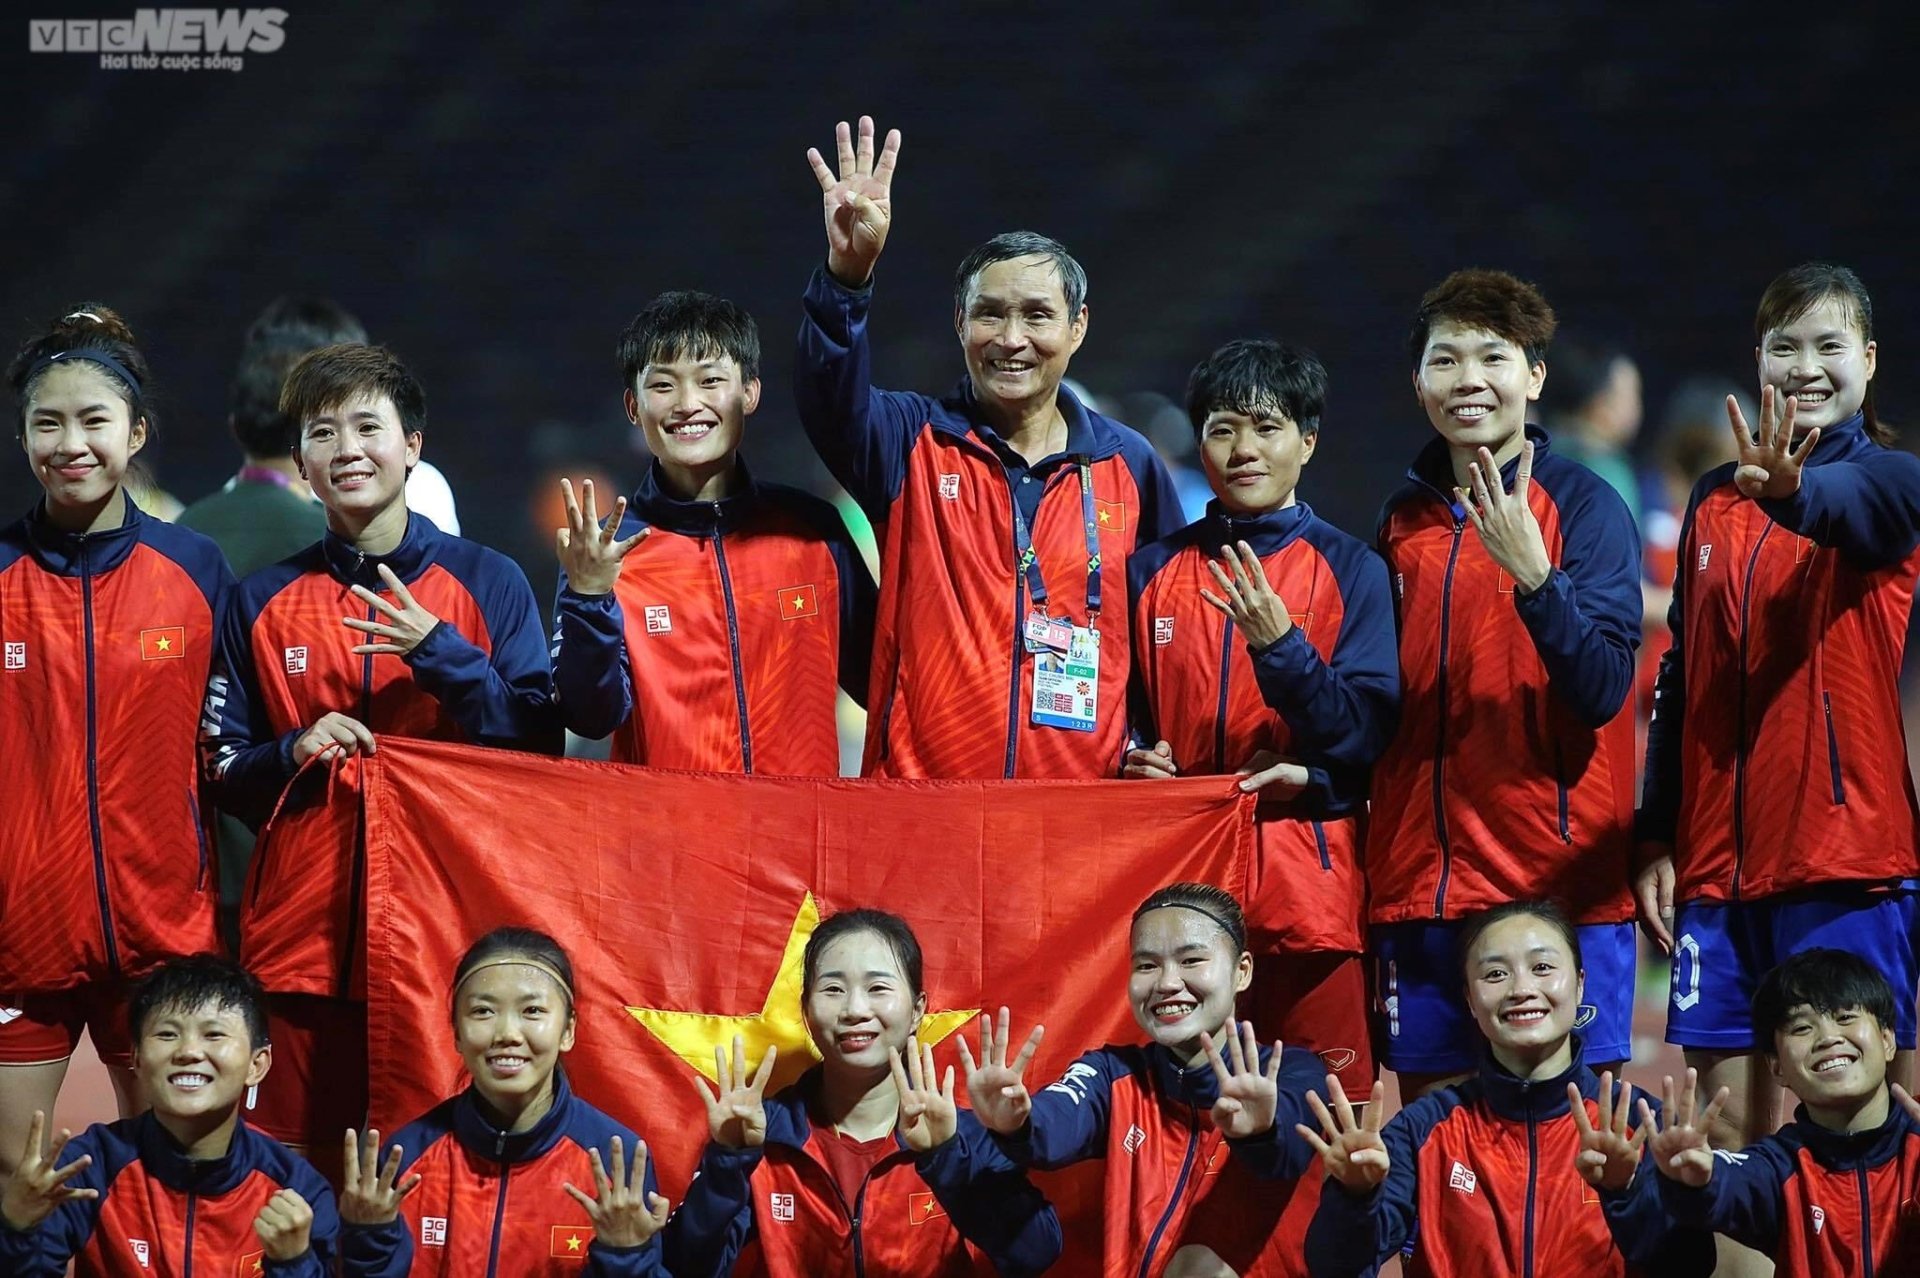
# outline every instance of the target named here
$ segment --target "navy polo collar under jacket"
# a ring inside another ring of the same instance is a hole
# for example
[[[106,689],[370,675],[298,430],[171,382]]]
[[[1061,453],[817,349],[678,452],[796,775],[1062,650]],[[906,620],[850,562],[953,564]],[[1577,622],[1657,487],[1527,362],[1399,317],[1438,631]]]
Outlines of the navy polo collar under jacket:
[[[1064,384],[1058,388],[1056,403],[1067,425],[1067,439],[1063,449],[1031,464],[988,424],[971,379],[962,378],[954,397],[964,408],[975,442],[987,447],[1010,469],[1037,471],[1065,460],[1099,460],[1118,451],[1117,441],[1102,439],[1095,429],[1092,417],[1082,403]]]
[[[259,1137],[242,1121],[236,1121],[226,1154],[216,1159],[193,1160],[150,1110],[136,1119],[136,1142],[142,1162],[147,1171],[174,1192],[207,1196],[223,1194],[235,1188],[259,1166]]]
[[[736,456],[734,466],[738,482],[729,494],[716,500],[691,500],[680,497],[666,486],[661,468],[657,460],[650,465],[630,499],[630,515],[643,524],[698,537],[733,531],[745,525],[764,500],[762,490],[749,471],[743,458]]]
[[[1456,518],[1464,518],[1464,512],[1454,505],[1454,490],[1456,485],[1448,442],[1444,437],[1437,436],[1420,450],[1407,472],[1408,479],[1427,488],[1456,511]],[[1551,446],[1550,437],[1542,427],[1530,422],[1524,426],[1524,438],[1533,443],[1535,451],[1533,462],[1536,475]],[[1501,466],[1501,479],[1504,490],[1510,491],[1517,471],[1520,453]]]
[[[1293,505],[1255,515],[1236,515],[1229,513],[1217,498],[1207,504],[1204,534],[1207,549],[1216,551],[1243,540],[1248,542],[1256,554],[1263,557],[1274,553],[1291,541],[1302,531],[1313,514],[1307,503],[1296,501]]]
[[[456,1099],[453,1118],[454,1134],[464,1148],[483,1158],[509,1164],[525,1163],[541,1157],[557,1145],[570,1124],[574,1099],[564,1071],[556,1067],[554,1075],[554,1095],[551,1107],[534,1126],[524,1132],[509,1132],[496,1127],[483,1113],[472,1085]]]
[[[1582,1041],[1576,1034],[1572,1038],[1572,1060],[1568,1069],[1549,1079],[1524,1080],[1508,1072],[1492,1057],[1490,1048],[1483,1049],[1482,1062],[1476,1080],[1488,1106],[1497,1116],[1514,1121],[1542,1121],[1562,1117],[1571,1112],[1566,1090],[1569,1081],[1577,1084],[1582,1095],[1589,1098],[1597,1098],[1599,1079],[1584,1065]]]
[[[150,517],[140,510],[131,495],[124,495],[125,509],[122,523],[118,527],[83,533],[75,533],[61,529],[46,518],[45,498],[36,504],[25,520],[25,533],[35,559],[49,572],[61,576],[79,576],[82,570],[83,556],[86,570],[91,573],[104,572],[116,567],[128,557],[141,538],[142,526]]]
[[[1920,1131],[1898,1103],[1888,1097],[1888,1118],[1876,1128],[1854,1133],[1834,1131],[1813,1122],[1804,1104],[1795,1109],[1792,1129],[1799,1142],[1807,1148],[1822,1167],[1840,1172],[1879,1167],[1897,1157],[1909,1132]]]
[[[440,540],[444,535],[426,516],[409,511],[407,527],[400,544],[384,555],[365,554],[329,529],[322,535],[321,551],[330,573],[347,585],[362,585],[377,592],[385,587],[376,569],[383,564],[391,568],[403,583],[412,581],[434,561]]]

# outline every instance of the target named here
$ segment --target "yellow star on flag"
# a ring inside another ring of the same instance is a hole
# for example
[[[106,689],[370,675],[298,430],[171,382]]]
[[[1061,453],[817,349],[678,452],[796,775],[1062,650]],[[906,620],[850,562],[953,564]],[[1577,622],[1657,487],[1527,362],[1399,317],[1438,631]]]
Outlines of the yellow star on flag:
[[[714,1054],[715,1047],[730,1049],[735,1034],[742,1037],[748,1068],[755,1068],[770,1045],[779,1052],[769,1093],[788,1085],[820,1059],[802,1016],[804,950],[808,939],[821,920],[812,892],[805,893],[785,943],[781,961],[760,1011],[746,1015],[729,1015],[627,1006],[626,1010],[637,1022],[709,1082],[718,1083]],[[922,1043],[939,1044],[980,1014],[976,1008],[926,1013],[918,1031]]]
[[[1101,524],[1110,524],[1112,520],[1110,511],[1105,509],[1101,509],[1098,514],[1098,519]]]
[[[172,644],[171,639],[163,636],[157,639],[155,643],[156,650],[161,651],[170,651]]]
[[[567,1241],[569,1251],[579,1251],[582,1241],[579,1236],[576,1234],[570,1236]]]

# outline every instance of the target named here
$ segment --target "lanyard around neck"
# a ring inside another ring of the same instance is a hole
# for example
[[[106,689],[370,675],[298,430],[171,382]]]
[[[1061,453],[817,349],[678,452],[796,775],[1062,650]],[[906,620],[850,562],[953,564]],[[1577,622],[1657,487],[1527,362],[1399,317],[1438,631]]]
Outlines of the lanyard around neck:
[[[1089,616],[1097,616],[1101,607],[1101,557],[1090,460],[1082,456],[1077,463],[1087,555],[1086,603]],[[1025,578],[1030,601],[1035,608],[1045,611],[1049,595],[1032,540],[1031,530],[1017,495],[1012,495],[1016,559],[1018,568]]]

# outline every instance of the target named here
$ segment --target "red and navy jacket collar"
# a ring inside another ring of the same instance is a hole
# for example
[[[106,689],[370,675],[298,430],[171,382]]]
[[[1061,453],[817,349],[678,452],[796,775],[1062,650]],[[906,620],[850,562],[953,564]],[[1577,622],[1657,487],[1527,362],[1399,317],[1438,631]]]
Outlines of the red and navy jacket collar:
[[[1781,1129],[1779,1137],[1791,1146],[1804,1147],[1823,1168],[1833,1171],[1853,1171],[1880,1167],[1898,1157],[1909,1135],[1920,1135],[1920,1126],[1898,1105],[1889,1100],[1888,1118],[1877,1128],[1852,1133],[1831,1130],[1811,1120],[1804,1105],[1797,1107],[1792,1122]]]
[[[223,1194],[236,1188],[262,1164],[264,1151],[262,1139],[243,1121],[236,1122],[226,1154],[216,1159],[192,1159],[150,1110],[133,1120],[135,1140],[144,1169],[173,1192],[206,1196]]]
[[[125,560],[140,541],[145,527],[153,519],[140,509],[131,496],[124,496],[125,509],[122,524],[114,528],[82,533],[67,532],[48,521],[44,497],[19,524],[31,555],[47,572],[62,576],[79,576],[84,550],[87,571],[96,573],[110,570]]]
[[[819,1104],[823,1067],[816,1064],[792,1084],[766,1102],[768,1120],[766,1140],[803,1150],[811,1138],[812,1124],[811,1113]],[[896,1129],[892,1134],[897,1151],[911,1153]]]
[[[1453,496],[1456,485],[1448,443],[1444,437],[1437,436],[1422,447],[1407,471],[1408,480],[1429,490],[1458,513],[1460,509]],[[1536,475],[1551,448],[1550,437],[1542,427],[1528,422],[1524,428],[1524,438],[1535,446],[1534,468]],[[1502,486],[1510,490],[1518,467],[1519,455],[1501,465]]]
[[[1305,503],[1297,501],[1292,505],[1254,515],[1236,515],[1228,512],[1218,499],[1209,500],[1203,522],[1202,540],[1208,547],[1217,549],[1242,541],[1247,541],[1256,554],[1264,558],[1275,553],[1299,536],[1313,517],[1312,509]]]
[[[1188,1065],[1170,1049],[1156,1042],[1150,1042],[1141,1049],[1161,1092],[1169,1098],[1190,1103],[1202,1109],[1210,1109],[1219,1096],[1219,1079],[1209,1063],[1203,1060],[1197,1065]],[[1270,1048],[1262,1047],[1261,1058],[1264,1063]],[[1231,1021],[1221,1035],[1235,1030]]]
[[[567,1135],[572,1123],[576,1103],[564,1071],[556,1068],[554,1075],[554,1095],[551,1107],[531,1128],[519,1133],[503,1130],[490,1121],[483,1111],[474,1088],[470,1086],[455,1099],[452,1117],[452,1132],[462,1146],[477,1156],[496,1162],[515,1164],[531,1162],[547,1154]]]
[[[1511,1074],[1494,1059],[1490,1050],[1483,1046],[1482,1065],[1473,1083],[1488,1107],[1499,1117],[1514,1121],[1542,1121],[1563,1117],[1571,1113],[1566,1084],[1575,1083],[1583,1097],[1594,1099],[1598,1095],[1599,1079],[1584,1065],[1582,1041],[1578,1035],[1572,1035],[1572,1064],[1564,1071],[1548,1079],[1525,1080]]]
[[[666,485],[658,460],[652,462],[630,498],[628,519],[623,522],[623,533],[628,527],[651,526],[698,537],[734,531],[748,523],[764,502],[764,492],[747,467],[744,458],[735,455],[735,474],[738,482],[729,494],[716,500],[688,500],[677,495]]]
[[[413,581],[434,562],[446,536],[427,517],[416,512],[409,512],[407,527],[400,544],[391,551],[380,555],[366,554],[328,528],[319,544],[320,555],[329,573],[345,585],[360,584],[376,591],[384,587],[377,570],[383,564],[391,568],[403,582]]]
[[[1869,437],[1865,429],[1864,410],[1841,422],[1821,429],[1821,435],[1807,459],[1807,465],[1822,465],[1833,462],[1859,460],[1880,450],[1880,446]],[[1796,433],[1803,436],[1806,431],[1802,430]]]
[[[943,402],[956,416],[956,422],[935,419],[931,424],[935,430],[964,436],[989,449],[1006,465],[1021,469],[1034,469],[1062,458],[1084,459],[1092,463],[1121,453],[1122,442],[1118,433],[1107,427],[1105,421],[1089,411],[1064,384],[1058,390],[1056,403],[1067,425],[1067,441],[1062,451],[1030,467],[1026,459],[1014,451],[990,425],[981,407],[970,377],[965,377]]]

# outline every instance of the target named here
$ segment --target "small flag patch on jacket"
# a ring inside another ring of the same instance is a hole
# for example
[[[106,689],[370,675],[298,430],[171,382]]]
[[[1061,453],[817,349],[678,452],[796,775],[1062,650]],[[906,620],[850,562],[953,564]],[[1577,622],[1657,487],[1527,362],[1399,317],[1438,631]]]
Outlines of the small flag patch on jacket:
[[[185,634],[184,627],[175,626],[146,629],[140,632],[141,653],[144,660],[153,660],[183,657],[185,646]]]
[[[588,1247],[594,1236],[594,1230],[590,1227],[555,1225],[550,1228],[550,1258],[585,1258]]]
[[[243,1254],[236,1263],[235,1270],[236,1278],[247,1278],[264,1273],[264,1250],[255,1250]]]
[[[818,612],[815,589],[812,584],[783,588],[779,593],[781,614],[786,619],[815,616]]]
[[[909,1205],[910,1224],[918,1225],[937,1217],[944,1217],[948,1215],[938,1202],[934,1194],[930,1192],[915,1192],[909,1194]]]
[[[1127,525],[1127,508],[1124,502],[1113,502],[1095,499],[1095,520],[1097,528],[1102,532],[1125,533]]]

